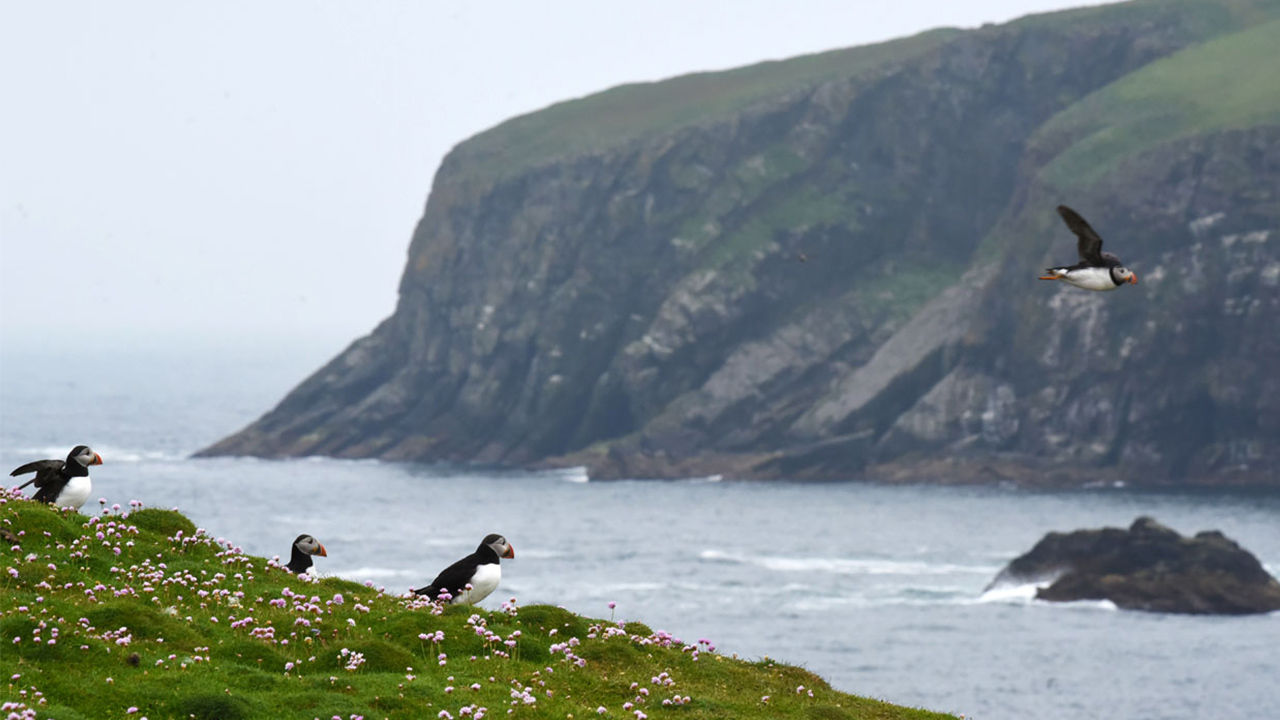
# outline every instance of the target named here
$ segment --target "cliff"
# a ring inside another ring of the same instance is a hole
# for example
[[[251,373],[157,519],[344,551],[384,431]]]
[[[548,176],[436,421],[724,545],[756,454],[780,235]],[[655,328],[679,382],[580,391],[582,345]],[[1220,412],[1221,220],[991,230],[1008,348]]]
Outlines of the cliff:
[[[1128,3],[1040,16],[966,32],[943,30],[879,45],[611,90],[512,120],[460,144],[443,162],[411,245],[396,313],[296,388],[269,414],[201,454],[308,455],[531,465],[587,464],[593,477],[706,475],[947,481],[1276,483],[1280,473],[1280,336],[1273,321],[1280,309],[1280,98],[1270,81],[1280,69],[1280,3],[1273,0]],[[1139,275],[1140,285],[1102,294],[1036,281],[1041,267],[1075,260],[1074,239],[1053,213],[1059,202],[1078,208]]]

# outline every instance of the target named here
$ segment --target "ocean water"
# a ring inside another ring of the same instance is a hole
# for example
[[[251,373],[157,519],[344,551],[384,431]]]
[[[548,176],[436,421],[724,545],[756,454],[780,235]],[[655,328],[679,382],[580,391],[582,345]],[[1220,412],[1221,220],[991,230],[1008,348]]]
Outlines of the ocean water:
[[[0,470],[40,457],[62,457],[75,443],[91,444],[106,460],[94,473],[95,499],[181,509],[205,529],[259,555],[282,555],[299,532],[316,534],[330,554],[317,560],[318,573],[371,581],[397,594],[431,579],[441,567],[471,550],[487,532],[503,532],[517,550],[489,607],[513,596],[522,604],[552,603],[595,617],[638,620],[688,640],[710,639],[721,653],[774,658],[813,670],[841,689],[898,703],[992,720],[1031,718],[1215,719],[1280,717],[1280,614],[1249,617],[1190,617],[1121,611],[1106,603],[1051,604],[1033,601],[1031,587],[983,590],[1002,566],[1049,531],[1126,524],[1147,514],[1185,533],[1218,528],[1256,554],[1274,575],[1280,570],[1280,494],[1253,492],[1155,492],[1118,488],[1039,493],[1011,488],[886,487],[862,483],[743,483],[714,480],[592,482],[581,470],[541,473],[338,460],[187,459],[191,452],[250,422],[342,345],[274,339],[244,347],[196,342],[82,352],[0,344]]]

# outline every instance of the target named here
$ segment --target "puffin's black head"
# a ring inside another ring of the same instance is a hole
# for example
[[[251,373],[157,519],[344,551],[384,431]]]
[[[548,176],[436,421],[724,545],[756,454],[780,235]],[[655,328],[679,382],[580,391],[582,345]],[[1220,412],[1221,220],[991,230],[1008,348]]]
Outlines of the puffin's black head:
[[[514,548],[502,535],[496,534],[488,534],[477,549],[477,553],[482,553],[487,549],[491,551],[500,558],[514,558]]]
[[[317,555],[327,557],[327,551],[321,543],[309,534],[300,534],[293,543],[290,562],[286,565],[287,569],[296,574],[306,572],[313,564],[310,556]]]
[[[102,458],[88,446],[78,445],[71,450],[65,461],[66,470],[73,476],[82,476],[87,475],[89,466],[102,464]]]
[[[1137,274],[1123,266],[1118,265],[1111,268],[1110,272],[1113,280],[1117,286],[1127,283],[1132,284],[1138,284]]]

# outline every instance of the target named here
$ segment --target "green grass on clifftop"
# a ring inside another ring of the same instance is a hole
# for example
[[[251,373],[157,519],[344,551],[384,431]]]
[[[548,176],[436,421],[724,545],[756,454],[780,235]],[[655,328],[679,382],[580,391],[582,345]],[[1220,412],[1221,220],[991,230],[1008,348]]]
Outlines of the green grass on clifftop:
[[[1099,90],[1055,116],[1040,130],[1038,141],[1061,135],[1075,140],[1047,165],[1043,173],[1053,184],[1066,187],[1087,185],[1108,173],[1117,162],[1167,141],[1216,131],[1280,123],[1280,20],[1272,20],[1243,31],[1217,38],[1151,63]]]
[[[960,31],[942,29],[888,42],[809,55],[782,61],[773,61],[725,71],[690,74],[659,82],[622,85],[584,98],[558,103],[539,111],[513,118],[462,143],[454,152],[460,174],[488,179],[514,173],[554,158],[599,150],[638,138],[655,135],[697,123],[727,116],[761,100],[800,90],[837,77],[847,77],[913,58],[943,43]]]
[[[4,672],[6,714],[64,720],[191,718],[229,720],[240,718],[664,718],[872,718],[889,720],[945,717],[839,693],[810,672],[769,661],[748,662],[715,654],[704,641],[686,642],[637,624],[588,619],[552,606],[517,607],[509,601],[497,612],[468,607],[439,608],[338,578],[302,579],[206,534],[177,512],[148,509],[88,516],[0,495],[0,585],[0,671]]]

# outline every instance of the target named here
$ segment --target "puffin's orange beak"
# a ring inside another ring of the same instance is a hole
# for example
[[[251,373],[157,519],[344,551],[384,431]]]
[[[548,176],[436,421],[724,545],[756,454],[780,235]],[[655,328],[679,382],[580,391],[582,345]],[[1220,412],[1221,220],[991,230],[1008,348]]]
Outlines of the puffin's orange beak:
[[[319,544],[319,548],[316,554],[323,557],[327,557],[327,552],[325,548],[322,544]]]
[[[1138,279],[1136,273],[1132,273],[1128,282],[1131,284],[1138,284]]]
[[[95,453],[94,460],[90,465],[100,465],[104,463],[99,453]]]
[[[502,557],[506,558],[511,559],[515,557],[514,551],[514,547],[512,545],[508,544],[507,550]]]

